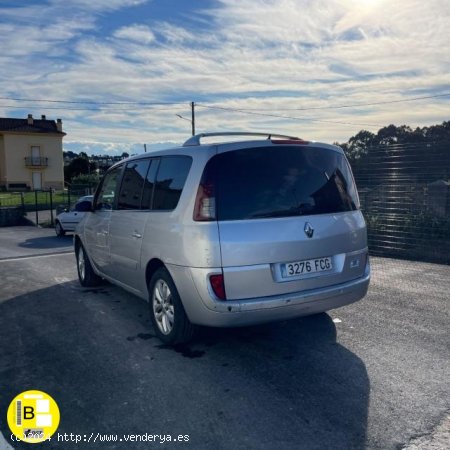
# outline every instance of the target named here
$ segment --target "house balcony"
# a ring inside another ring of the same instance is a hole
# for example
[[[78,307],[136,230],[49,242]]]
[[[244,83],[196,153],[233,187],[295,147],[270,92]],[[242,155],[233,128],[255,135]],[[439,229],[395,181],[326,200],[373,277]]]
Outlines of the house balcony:
[[[28,168],[44,168],[48,167],[48,158],[46,157],[25,157],[25,166]]]

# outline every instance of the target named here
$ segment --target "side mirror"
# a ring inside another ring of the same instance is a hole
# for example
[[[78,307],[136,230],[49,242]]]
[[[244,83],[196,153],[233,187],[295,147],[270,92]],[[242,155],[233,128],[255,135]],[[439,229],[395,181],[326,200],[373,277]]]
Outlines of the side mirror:
[[[81,202],[80,202],[75,205],[75,211],[80,212],[87,212],[92,211],[92,202],[88,200],[86,200]]]

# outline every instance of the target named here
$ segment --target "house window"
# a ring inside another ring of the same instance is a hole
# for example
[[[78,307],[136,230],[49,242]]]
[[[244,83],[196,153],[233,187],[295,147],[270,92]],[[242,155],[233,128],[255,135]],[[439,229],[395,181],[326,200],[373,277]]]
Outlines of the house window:
[[[40,146],[33,146],[31,147],[31,151],[32,165],[34,166],[38,166],[41,164],[40,155]]]

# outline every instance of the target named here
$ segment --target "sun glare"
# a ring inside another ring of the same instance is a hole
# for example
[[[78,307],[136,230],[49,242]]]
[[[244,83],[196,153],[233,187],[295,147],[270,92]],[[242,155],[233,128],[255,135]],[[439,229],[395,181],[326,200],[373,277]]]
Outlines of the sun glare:
[[[371,8],[380,4],[384,0],[358,0],[357,4],[363,7],[370,8]]]

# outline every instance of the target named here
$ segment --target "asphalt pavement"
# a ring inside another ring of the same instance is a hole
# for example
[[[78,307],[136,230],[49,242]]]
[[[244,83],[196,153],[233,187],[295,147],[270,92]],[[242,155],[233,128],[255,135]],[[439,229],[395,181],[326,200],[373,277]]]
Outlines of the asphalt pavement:
[[[162,345],[152,334],[147,303],[110,284],[87,290],[78,285],[71,237],[58,238],[46,230],[30,227],[0,228],[0,417],[17,394],[28,389],[42,390],[55,398],[61,411],[60,434],[99,435],[153,435],[188,436],[188,442],[164,443],[164,447],[203,449],[398,449],[429,441],[442,426],[445,435],[450,406],[450,267],[373,257],[373,280],[367,297],[358,303],[316,316],[243,329],[204,329],[192,344],[173,348]],[[43,449],[137,449],[160,448],[161,442],[59,442],[56,438],[36,446]],[[5,444],[17,449],[29,448],[28,444],[11,442],[9,428],[1,418],[0,425]]]
[[[15,226],[13,227],[4,227],[0,228],[0,260],[6,259],[23,258],[33,256],[60,253],[67,253],[73,251],[73,239],[72,235],[68,235],[61,238],[57,237],[53,228],[43,228],[32,226]]]

